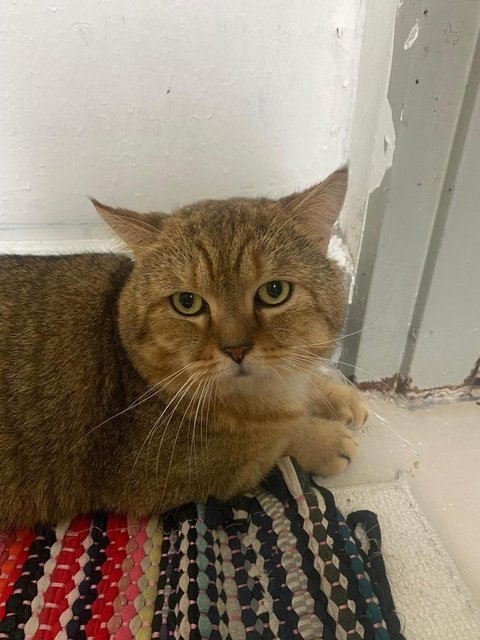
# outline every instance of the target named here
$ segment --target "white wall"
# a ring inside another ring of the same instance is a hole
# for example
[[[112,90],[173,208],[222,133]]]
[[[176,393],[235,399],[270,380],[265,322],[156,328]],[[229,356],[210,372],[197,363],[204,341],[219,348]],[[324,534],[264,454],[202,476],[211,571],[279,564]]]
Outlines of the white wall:
[[[348,146],[363,23],[363,0],[144,0],[135,3],[130,0],[21,0],[2,4],[0,33],[0,240],[100,236],[94,211],[84,196],[89,193],[106,202],[144,210],[172,208],[198,198],[237,195],[280,195],[315,182],[349,158]]]

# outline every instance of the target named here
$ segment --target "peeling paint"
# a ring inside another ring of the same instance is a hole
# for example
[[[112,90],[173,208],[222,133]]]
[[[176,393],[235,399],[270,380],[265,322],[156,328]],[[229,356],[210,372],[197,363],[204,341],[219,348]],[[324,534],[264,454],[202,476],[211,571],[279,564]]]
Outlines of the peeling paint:
[[[378,126],[377,132],[381,132],[381,136],[377,135],[375,141],[371,169],[368,178],[368,191],[371,193],[380,186],[386,173],[392,166],[396,140],[396,134],[393,121],[392,110],[386,94],[379,111]],[[385,140],[388,144],[383,144]]]
[[[365,207],[371,193],[380,186],[386,173],[392,165],[396,141],[392,113],[388,99],[388,90],[393,49],[397,5],[393,2],[366,3],[364,23],[364,35],[358,80],[357,97],[352,127],[353,134],[350,153],[351,165],[350,186],[343,212],[341,223],[350,250],[355,257],[361,242],[365,219]]]
[[[353,269],[353,258],[343,238],[337,234],[333,234],[328,247],[328,257],[335,261],[345,272],[352,273]]]
[[[418,19],[417,19],[404,43],[404,50],[408,50],[412,48],[418,37],[419,33],[419,26]]]

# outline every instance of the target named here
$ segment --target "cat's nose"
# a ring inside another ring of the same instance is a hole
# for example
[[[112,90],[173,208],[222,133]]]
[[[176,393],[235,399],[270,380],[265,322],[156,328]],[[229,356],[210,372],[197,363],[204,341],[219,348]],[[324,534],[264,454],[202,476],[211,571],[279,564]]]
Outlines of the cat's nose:
[[[230,346],[222,347],[222,351],[231,358],[237,363],[240,364],[243,360],[247,352],[250,351],[254,344],[248,343],[249,344],[244,344],[236,346]]]

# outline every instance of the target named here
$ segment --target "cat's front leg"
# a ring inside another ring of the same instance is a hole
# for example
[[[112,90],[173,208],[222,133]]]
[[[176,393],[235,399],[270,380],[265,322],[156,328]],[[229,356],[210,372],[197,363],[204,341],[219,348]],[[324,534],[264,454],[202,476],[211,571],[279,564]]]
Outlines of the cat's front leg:
[[[354,428],[363,426],[368,419],[369,411],[363,395],[353,385],[343,384],[326,378],[321,380],[317,387],[317,391],[312,401],[313,413],[328,420],[337,421]]]
[[[297,425],[293,426],[291,439],[287,454],[295,457],[305,471],[317,475],[329,475],[342,473],[358,453],[358,446],[352,435],[351,431],[342,422],[327,420],[317,417],[306,417]]]

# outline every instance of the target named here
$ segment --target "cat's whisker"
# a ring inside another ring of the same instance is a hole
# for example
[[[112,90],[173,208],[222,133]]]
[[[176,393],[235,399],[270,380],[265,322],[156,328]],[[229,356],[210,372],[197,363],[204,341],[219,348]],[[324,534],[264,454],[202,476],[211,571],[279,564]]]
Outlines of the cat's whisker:
[[[355,386],[332,362],[305,349],[297,347],[295,349],[301,349],[302,354],[296,354],[295,357],[304,359],[311,358],[311,361],[319,362],[324,366],[329,369],[342,379],[347,384]],[[393,388],[380,379],[378,375],[373,372],[366,369],[350,363],[338,360],[336,363],[351,368],[355,371],[358,371],[366,374],[374,379],[388,391],[392,393]]]
[[[164,437],[167,431],[171,421],[177,409],[191,388],[206,372],[202,370],[192,381],[184,390],[182,394],[168,416],[168,418],[163,430],[161,443],[158,449],[156,461],[156,478],[158,483],[159,462],[160,460],[161,449]],[[184,420],[186,415],[186,411],[184,411],[181,421],[180,426],[183,425]],[[174,446],[175,447],[178,436],[179,431],[178,430]],[[172,453],[173,456],[173,450]],[[171,467],[171,461],[170,464]]]
[[[287,363],[284,361],[278,362],[272,366],[275,366],[285,371],[291,376],[297,377],[301,377],[307,388],[310,388],[314,394],[318,394],[318,389],[313,384],[305,372],[298,369],[291,363]]]
[[[318,386],[313,383],[310,378],[312,372],[310,369],[308,372],[301,369],[299,369],[299,365],[295,363],[288,359],[289,364],[297,374],[305,376],[305,381],[308,387],[313,391],[314,395],[318,395],[320,398],[330,411],[331,415],[338,418],[339,417],[338,413],[330,401],[327,396],[322,390],[318,384]]]
[[[215,378],[215,384],[212,392],[213,396],[213,423],[216,424],[216,408],[218,396],[218,384],[219,386],[218,374]]]
[[[164,488],[161,500],[161,503],[164,503],[167,488],[171,470],[176,447],[182,428],[184,421],[191,403],[191,400],[189,404],[184,413],[177,429],[175,439],[173,444],[167,472],[165,480]],[[157,456],[157,460],[156,475],[158,480],[158,467],[161,448],[160,447]],[[198,381],[201,376],[207,373],[206,371],[200,373],[198,377],[194,380],[192,384]],[[166,426],[164,432],[168,427],[171,417],[175,410],[174,410],[170,416]],[[190,387],[188,387],[179,402],[181,401]],[[178,402],[175,408],[177,408],[179,403]]]
[[[308,370],[304,367],[305,363],[300,361],[296,361],[294,354],[289,356],[285,357],[279,362],[280,365],[294,367],[294,371],[290,372],[298,376],[299,375],[304,378],[307,385],[316,390],[316,387],[312,381],[311,378],[313,371],[311,367],[308,368]]]
[[[206,398],[208,391],[208,389],[211,379],[206,381],[206,382],[202,391],[202,394],[198,404],[197,411],[195,417],[194,426],[195,434],[196,432],[197,420],[200,431],[200,448],[203,453],[203,441],[202,422],[203,408]]]
[[[147,394],[149,392],[146,392],[130,405],[125,411],[134,408],[145,401],[158,394],[158,392],[162,390],[182,373],[192,367],[195,363],[190,363],[173,373],[168,376],[151,387],[150,391],[155,390],[153,394],[147,398],[143,399]],[[160,388],[157,387],[161,384]]]
[[[196,431],[196,425],[199,411],[202,400],[202,398],[206,391],[207,386],[211,380],[206,379],[204,382],[198,399],[193,421],[192,435],[191,452],[189,450],[189,478],[190,476],[191,458],[191,454],[192,454],[196,469],[198,475],[198,468],[196,450],[196,443],[195,439]],[[190,427],[191,419],[189,425]]]
[[[267,368],[276,376],[279,381],[281,385],[288,389],[289,383],[289,379],[281,375],[279,371],[277,371],[276,366],[278,366],[288,373],[290,377],[292,375],[298,376],[298,374],[285,366],[284,364],[282,367],[282,363],[267,363]]]
[[[321,342],[322,343],[310,343],[290,346],[290,348],[309,347],[324,347],[361,333],[375,325],[379,321],[389,308],[389,303],[374,320],[368,323],[358,330],[351,332],[352,333],[343,334],[333,339]]]
[[[202,398],[201,407],[199,416],[200,442],[200,450],[204,467],[206,467],[205,450],[203,437],[203,431],[205,422],[203,416],[204,409],[205,405],[210,389],[213,384],[213,378],[210,378],[209,382],[206,388]],[[206,425],[204,430],[208,430],[208,425]]]
[[[285,385],[285,381],[279,373],[274,367],[272,364],[273,363],[266,363],[267,368],[274,373],[279,380],[281,384]]]
[[[300,376],[308,388],[315,392],[317,391],[317,388],[310,378],[310,373],[303,370],[295,363],[291,361],[286,361],[279,364],[279,365],[296,377]]]
[[[106,419],[88,431],[79,439],[79,442],[84,439],[93,432],[112,420],[122,415],[149,400],[158,394],[186,370],[192,367],[194,363],[190,363],[153,385],[126,408]]]
[[[330,378],[336,380],[341,379],[342,383],[352,386],[354,385],[330,360],[317,356],[311,356],[304,354],[292,354],[288,357],[295,359],[299,363],[303,365],[308,364],[314,365],[310,370],[311,374]]]
[[[306,371],[294,369],[292,363],[285,359],[282,360],[278,362],[278,360],[268,366],[275,375],[281,384],[288,390],[290,389],[290,377],[293,376],[297,378],[301,377],[303,381],[315,391],[316,388],[309,378]],[[281,375],[277,369],[278,368],[288,373],[289,376]]]
[[[186,381],[175,394],[165,407],[159,417],[149,431],[149,432],[144,440],[140,449],[136,457],[131,471],[129,476],[128,483],[130,480],[136,465],[145,446],[149,440],[153,435],[161,419],[166,412],[178,396],[188,384],[196,375],[199,372],[195,372]],[[162,434],[165,435],[165,430]]]
[[[162,435],[162,442],[167,430],[169,423],[179,404],[194,382],[195,374],[192,375],[172,399],[169,404],[170,406],[179,394],[180,396],[175,405],[168,414],[167,419],[168,421],[164,428]],[[155,422],[148,434],[145,441],[148,440],[148,445],[145,457],[145,466],[148,467],[150,455],[150,449],[157,427],[163,422],[162,418],[170,407],[167,405]],[[157,477],[158,475],[158,469],[157,471]],[[135,460],[134,467],[136,462]]]
[[[210,403],[213,392],[215,381],[213,377],[211,383],[207,389],[205,400],[202,406],[202,411],[200,417],[201,454],[204,468],[207,469],[207,460],[206,458],[208,450],[209,413]]]
[[[218,394],[219,378],[220,377],[216,376],[215,388],[214,393],[215,399],[218,400]],[[214,408],[214,421],[216,425],[216,403],[215,401]]]
[[[205,421],[205,450],[208,454],[208,436],[209,426],[210,410],[211,400],[213,405],[213,410],[215,413],[216,399],[216,392],[218,389],[218,380],[219,379],[215,378],[216,384],[215,386],[212,384],[209,390],[209,396],[207,408],[207,413]],[[205,458],[204,460],[204,465],[206,466]]]
[[[191,495],[191,472],[190,451],[191,451],[189,443],[190,428],[191,420],[191,415],[188,425],[187,441],[186,444],[188,456],[188,491]],[[182,418],[182,423],[189,412],[190,408],[196,399],[198,393],[201,387],[201,382],[195,389],[188,405],[186,409]]]
[[[311,376],[317,376],[322,377],[330,375],[330,372],[342,374],[326,359],[325,362],[321,362],[321,358],[311,358],[309,357],[292,354],[285,359],[293,366],[294,364],[299,371],[299,372],[308,375],[310,382],[311,380]],[[313,388],[317,390],[317,386],[312,381]],[[319,366],[324,367],[328,372],[319,368]],[[308,370],[306,365],[314,365],[312,366],[308,366]]]
[[[341,376],[343,375],[328,358],[324,358],[312,352],[306,352],[303,348],[301,353],[290,353],[288,357],[290,358],[294,358],[305,363],[310,363],[316,366],[315,372],[322,373],[326,373],[321,369],[323,368],[336,373]]]
[[[196,399],[196,405],[195,410],[189,419],[187,427],[188,433],[187,441],[188,463],[189,490],[190,490],[192,462],[195,456],[194,450],[195,444],[194,440],[195,432],[195,415],[197,415],[202,395],[208,380],[203,380],[203,386],[201,381],[197,388],[198,396]]]

